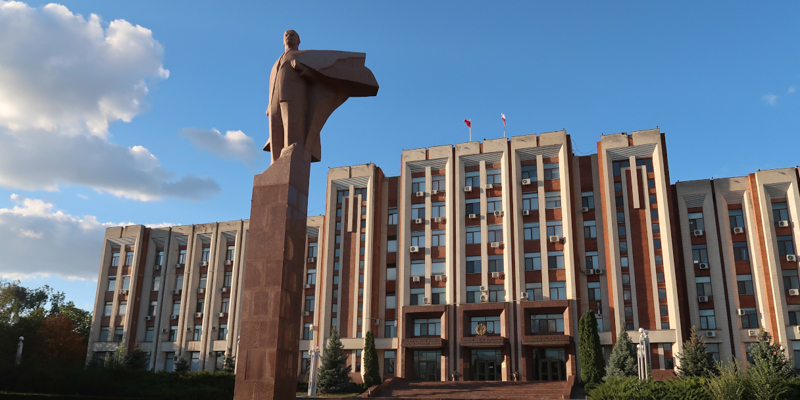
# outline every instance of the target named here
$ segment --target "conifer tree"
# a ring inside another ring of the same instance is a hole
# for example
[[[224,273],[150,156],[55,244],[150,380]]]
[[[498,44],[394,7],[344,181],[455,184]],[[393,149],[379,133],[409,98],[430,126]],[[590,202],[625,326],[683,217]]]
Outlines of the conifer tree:
[[[758,335],[758,342],[750,346],[750,354],[754,362],[748,370],[754,367],[757,369],[762,370],[783,379],[787,379],[793,376],[793,360],[786,356],[784,349],[779,343],[773,342],[770,334],[761,328]]]
[[[323,355],[321,359],[321,364],[318,377],[318,390],[322,393],[338,393],[346,390],[350,387],[352,380],[349,374],[352,366],[346,365],[346,357],[344,353],[343,345],[340,340],[338,330],[334,326]]]
[[[225,356],[223,363],[223,371],[226,372],[230,373],[234,373],[235,369],[235,358],[228,352]]]
[[[579,353],[581,365],[581,380],[586,384],[595,383],[600,383],[605,373],[605,362],[597,328],[597,321],[594,312],[589,310],[580,318],[579,325]]]
[[[174,366],[174,371],[177,372],[186,372],[190,371],[190,364],[188,360],[184,357],[180,357],[178,361]]]
[[[679,361],[678,374],[681,377],[709,377],[717,374],[717,367],[712,355],[708,351],[702,338],[698,335],[694,326],[691,328],[690,338],[684,344],[683,352],[679,353],[677,357]]]
[[[636,353],[634,349],[633,344],[627,332],[623,330],[619,335],[616,343],[613,348],[606,370],[607,377],[633,377],[638,376],[638,365]]]
[[[369,387],[380,384],[382,379],[379,370],[379,363],[374,341],[374,336],[372,330],[369,330],[366,335],[365,342],[365,346],[363,352],[363,376],[364,382],[368,388]]]

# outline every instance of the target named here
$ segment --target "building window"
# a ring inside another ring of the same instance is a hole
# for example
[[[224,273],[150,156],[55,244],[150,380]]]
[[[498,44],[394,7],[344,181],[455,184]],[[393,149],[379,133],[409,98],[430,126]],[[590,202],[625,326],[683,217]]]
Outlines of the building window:
[[[226,340],[227,338],[228,331],[227,324],[221,324],[219,327],[218,338],[216,339],[221,340]]]
[[[202,273],[200,274],[199,283],[199,288],[206,288],[207,282],[207,273]]]
[[[151,287],[151,291],[158,291],[160,290],[161,282],[161,277],[160,275],[158,276],[153,276]]]
[[[780,202],[776,203],[772,203],[773,218],[775,223],[782,221],[789,221],[789,216],[786,202]]]
[[[418,177],[412,178],[412,191],[413,193],[420,192],[424,192],[425,190],[425,182],[426,178],[424,176],[422,177]]]
[[[301,371],[299,371],[303,374],[307,374],[310,373],[311,369],[310,367],[311,363],[311,355],[307,352],[309,351],[302,351],[300,352],[301,358]]]
[[[488,242],[503,242],[503,238],[502,225],[493,225],[488,227],[487,232],[487,238]]]
[[[387,321],[385,322],[384,331],[384,337],[389,338],[393,338],[397,337],[396,322],[394,321]]]
[[[424,277],[425,275],[425,261],[423,260],[412,260],[411,265],[411,276],[415,276]]]
[[[745,314],[741,316],[742,320],[742,328],[746,329],[753,328],[757,328],[759,327],[756,309],[754,308],[747,308],[743,309]]]
[[[633,317],[633,313],[632,306],[625,306],[624,309],[625,317],[627,318],[631,318]]]
[[[393,350],[384,350],[384,368],[383,375],[391,375],[395,374],[395,370],[396,352]]]
[[[696,277],[696,287],[698,296],[712,296],[712,292],[711,279],[710,277]]]
[[[488,290],[489,288],[489,302],[505,302],[505,293],[503,285],[489,285]]]
[[[466,260],[466,273],[481,273],[481,256],[469,256]]]
[[[547,224],[547,233],[548,237],[550,236],[554,236],[563,237],[562,225],[562,221],[548,221]]]
[[[396,264],[387,264],[386,275],[386,280],[389,281],[396,281],[397,279],[397,271]]]
[[[223,297],[221,300],[221,305],[220,312],[224,313],[228,313],[229,311],[229,306],[230,298],[228,297]]]
[[[180,251],[179,249],[179,254],[178,263],[181,264],[185,264],[186,262],[186,256],[187,252],[186,249],[181,249]]]
[[[783,281],[784,285],[784,290],[787,291],[791,289],[800,289],[800,283],[798,280],[798,272],[796,268],[791,270],[782,270]]]
[[[339,204],[343,203],[344,198],[345,196],[349,196],[349,190],[339,190],[337,193],[337,203]]]
[[[502,181],[501,180],[501,170],[499,169],[492,169],[486,171],[486,176],[487,184],[498,185],[500,185]]]
[[[125,264],[123,265],[129,266],[133,264],[133,252],[129,251],[126,251]]]
[[[368,193],[366,188],[356,188],[358,189],[354,189],[354,195],[357,196],[361,195],[361,200],[362,202],[367,201],[368,196],[367,192]]]
[[[790,325],[795,326],[800,325],[800,323],[797,322],[800,321],[800,310],[790,310],[788,313]]]
[[[625,216],[624,212],[617,212],[617,222],[624,223],[625,221]]]
[[[113,303],[111,301],[107,301],[104,303],[104,307],[103,316],[110,316],[112,312]]]
[[[233,261],[235,254],[235,246],[231,245],[228,245],[226,251],[226,256],[225,260],[228,261]]]
[[[465,204],[466,214],[466,215],[470,215],[473,214],[478,215],[481,213],[480,210],[480,199],[468,199]]]
[[[544,165],[544,180],[555,180],[559,179],[559,167],[558,163],[548,163]]]
[[[432,304],[445,304],[445,288],[432,288],[431,291],[432,298],[431,301]]]
[[[482,301],[480,299],[481,295],[480,286],[467,286],[466,289],[467,303],[478,303]]]
[[[437,218],[446,217],[446,207],[445,202],[436,202],[431,204],[432,216],[430,217],[434,218]]]
[[[695,264],[700,263],[708,263],[707,249],[705,244],[700,244],[698,245],[692,245],[692,249],[693,259]]]
[[[153,342],[154,338],[154,327],[150,326],[149,326],[147,327],[146,328],[145,337],[144,341],[147,342]]]
[[[585,255],[586,263],[586,269],[595,269],[600,268],[598,252],[594,251],[589,251],[591,252],[586,252],[586,257]]]
[[[536,282],[532,283],[526,283],[526,292],[528,296],[528,300],[532,300],[537,301],[543,300],[543,291],[541,282]]]
[[[423,288],[418,288],[414,289],[410,289],[410,304],[411,306],[422,305],[424,304],[425,289]]]
[[[173,302],[172,313],[171,315],[176,316],[180,315],[180,310],[181,304],[180,300],[178,300]]]
[[[411,237],[411,245],[413,246],[417,246],[420,248],[424,248],[425,246],[425,232],[423,231],[415,231],[417,232],[412,232]]]
[[[360,349],[358,350],[356,350],[356,363],[355,372],[359,373],[361,370],[362,350]]]
[[[111,275],[108,279],[107,291],[115,291],[116,285],[116,277],[111,277]]]
[[[425,204],[414,204],[413,206],[412,204],[411,217],[413,219],[425,219]]]
[[[566,281],[550,281],[550,296],[551,300],[566,300]]]
[[[431,177],[432,185],[432,190],[440,191],[444,191],[446,189],[445,176],[446,175],[434,175]]]
[[[390,225],[397,225],[398,221],[398,212],[396,208],[392,208],[388,210],[387,224]]]
[[[386,304],[385,308],[388,309],[396,309],[396,297],[394,293],[388,293],[386,297]]]
[[[470,171],[465,173],[465,186],[476,187],[480,186],[480,171]]]
[[[547,192],[545,195],[545,201],[546,209],[556,209],[561,208],[561,199],[560,192]]]
[[[307,272],[307,278],[306,283],[309,285],[314,285],[316,281],[316,269],[308,269]]]
[[[651,205],[657,204],[657,198],[656,194],[650,194],[649,196],[649,200]]]
[[[525,253],[524,258],[525,256],[525,271],[532,271],[541,270],[541,258],[540,253],[536,252],[537,253]]]
[[[596,233],[596,221],[592,220],[585,220],[584,223],[584,237],[587,239],[596,238],[597,234]]]
[[[196,309],[195,313],[203,313],[204,311],[204,307],[205,299],[203,298],[199,298],[198,300],[197,298]]]
[[[653,239],[653,245],[654,249],[660,249],[662,248],[661,241],[660,239]]]
[[[466,244],[480,244],[481,242],[480,230],[480,226],[470,226],[466,228]]]
[[[198,341],[201,340],[202,334],[202,325],[196,325],[194,326],[193,335],[193,339],[194,341]]]
[[[151,316],[155,316],[158,308],[158,302],[156,301],[150,301],[147,315],[153,317]]]
[[[387,250],[386,248],[387,253],[393,253],[397,252],[397,240],[396,236],[388,236],[387,239]]]
[[[102,327],[101,327],[99,339],[100,342],[105,342],[109,341],[110,327],[106,326]]]
[[[477,335],[476,332],[478,325],[484,325],[486,328],[485,334],[490,335],[500,335],[501,331],[500,316],[487,316],[483,317],[470,317],[470,335]]]
[[[629,260],[627,256],[621,256],[620,259],[620,266],[623,267],[629,267]]]
[[[441,318],[434,318],[420,319],[418,318],[413,321],[414,337],[429,336],[441,336]]]
[[[706,310],[699,310],[700,322],[700,328],[703,330],[716,330],[715,311],[712,309],[708,309]]]
[[[632,300],[631,299],[631,293],[630,289],[624,289],[623,292],[623,300],[628,301]]]
[[[657,223],[652,223],[651,228],[652,226],[652,233],[659,233],[660,231],[659,224]]]
[[[589,191],[587,192],[582,192],[581,197],[582,195],[582,207],[592,209],[594,208],[594,197],[593,192]]]
[[[431,262],[431,275],[444,275],[445,273],[445,259],[433,259]]]
[[[668,310],[668,306],[666,305],[661,305],[659,306],[660,310],[660,315],[663,316],[667,316],[669,315]]]
[[[648,188],[650,189],[654,189],[656,187],[655,184],[655,180],[651,178],[647,180],[648,184]]]
[[[615,199],[615,206],[618,207],[623,207],[624,205],[624,200],[623,196],[616,196]]]
[[[125,275],[127,276],[122,276],[122,285],[121,289],[128,290],[129,290],[130,286],[130,276]]]
[[[663,265],[663,259],[662,255],[655,255],[655,259],[656,265]]]
[[[311,295],[305,297],[305,306],[304,310],[310,312],[314,311],[314,297],[315,296]]]
[[[535,164],[530,164],[532,165],[527,165],[521,166],[521,173],[522,179],[529,179],[535,182],[538,178],[537,171],[537,165]]]
[[[656,273],[657,277],[657,282],[659,283],[663,283],[665,282],[664,273],[662,272],[658,272]]]
[[[731,245],[733,246],[734,260],[737,261],[748,261],[749,259],[748,251],[746,242],[735,242]]]
[[[538,194],[534,193],[522,193],[522,210],[539,210],[538,198]]]
[[[548,253],[548,269],[553,270],[565,269],[564,262],[564,258],[563,251],[553,251]]]
[[[619,225],[618,228],[618,236],[622,237],[626,236],[626,229],[625,225]]]
[[[445,231],[443,230],[439,230],[435,231],[431,231],[431,246],[434,247],[445,246],[446,244],[446,238]]]
[[[201,261],[204,262],[208,262],[209,260],[210,252],[210,248],[208,247],[203,247],[202,250]]]
[[[535,314],[531,316],[531,332],[535,334],[538,333],[564,333],[564,318],[563,314]]]
[[[743,209],[732,209],[728,210],[729,220],[731,227],[744,227],[743,213]]]
[[[624,285],[629,285],[630,283],[630,275],[626,273],[622,273],[624,274],[621,274],[622,282]]]
[[[524,235],[524,240],[539,240],[540,238],[539,227],[539,223],[526,223],[523,225]]]
[[[720,359],[719,344],[715,343],[706,343],[705,345],[708,353],[711,354],[715,361],[715,362],[719,363]]]
[[[780,257],[784,257],[789,254],[795,254],[793,248],[792,236],[777,236],[777,245]]]
[[[648,173],[652,173],[654,172],[653,168],[652,159],[648,158],[644,158],[642,159],[636,159],[636,165],[639,166],[645,166],[646,168],[646,172]]]
[[[620,182],[615,182],[614,185],[614,191],[617,192],[622,192],[622,183]]]
[[[502,211],[502,198],[500,197],[492,197],[487,199],[487,212],[489,213],[493,213],[496,211]]]
[[[696,230],[705,231],[704,225],[703,212],[696,212],[694,213],[688,213],[689,224],[689,228],[692,232]]]
[[[602,300],[601,293],[600,282],[588,282],[588,297],[589,301],[593,301],[598,302]]]
[[[111,262],[110,266],[112,267],[115,267],[119,265],[120,252],[118,250],[113,252],[112,251]]]
[[[170,342],[176,342],[177,340],[177,331],[178,327],[176,326],[171,326],[169,331],[168,340]]]
[[[196,351],[192,352],[190,352],[190,359],[191,357],[190,366],[191,371],[196,372],[201,370],[202,368],[201,367],[200,352]]]
[[[122,327],[115,327],[114,332],[114,342],[122,342],[123,340],[124,332],[124,328]]]
[[[125,301],[120,301],[118,307],[118,311],[117,315],[120,316],[124,316],[126,315],[127,307],[127,302]]]

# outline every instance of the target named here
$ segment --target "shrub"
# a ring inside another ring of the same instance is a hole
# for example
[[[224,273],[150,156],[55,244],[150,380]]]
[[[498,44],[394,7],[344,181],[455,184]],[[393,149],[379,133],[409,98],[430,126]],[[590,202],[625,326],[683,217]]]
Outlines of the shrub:
[[[622,331],[619,335],[616,343],[613,348],[606,370],[607,377],[616,377],[620,378],[629,377],[634,377],[638,376],[638,366],[637,357],[632,343],[626,331]]]
[[[363,352],[364,375],[363,376],[365,386],[368,388],[372,386],[380,384],[382,380],[379,370],[379,365],[377,353],[374,342],[374,337],[371,329],[366,333],[365,346]]]
[[[597,321],[594,312],[590,310],[580,317],[579,326],[579,352],[581,371],[581,380],[586,384],[595,384],[601,382],[605,374],[605,362],[597,328]]]

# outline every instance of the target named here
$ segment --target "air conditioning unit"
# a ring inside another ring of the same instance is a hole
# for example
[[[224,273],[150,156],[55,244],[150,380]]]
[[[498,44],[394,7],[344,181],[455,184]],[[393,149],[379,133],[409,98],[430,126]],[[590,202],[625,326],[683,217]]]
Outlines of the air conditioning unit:
[[[695,237],[703,236],[704,232],[703,230],[694,230],[692,234]]]
[[[778,221],[777,225],[779,226],[777,227],[789,227],[789,221],[785,220],[780,220],[782,221]]]
[[[146,317],[145,315],[145,320],[148,321],[152,321],[153,317],[154,316],[147,315]]]
[[[417,192],[416,193],[416,197],[424,197],[425,193],[426,192],[419,191]]]
[[[708,263],[698,263],[698,265],[699,269],[704,270],[710,269]]]
[[[309,257],[307,260],[308,263],[315,263],[316,261],[316,257]]]
[[[500,277],[500,272],[492,272],[491,274],[492,278],[499,279]]]
[[[480,291],[484,292],[488,291],[488,288],[485,286],[480,286]]]
[[[491,242],[491,244],[490,244],[492,248],[499,248],[501,243],[499,242]]]
[[[186,331],[189,332],[193,331],[192,330],[192,328],[191,327],[187,327]]]
[[[792,262],[796,262],[797,260],[797,256],[793,254],[787,254],[786,256],[786,260]]]
[[[800,289],[789,289],[789,296],[799,296],[800,294]]]
[[[166,328],[162,328],[161,331],[161,333],[168,333],[169,330]]]
[[[716,337],[716,332],[714,331],[707,331],[706,334],[707,337],[712,338]]]
[[[195,314],[194,312],[194,317],[197,318],[201,318],[203,315],[203,313],[201,312],[196,312]]]
[[[410,246],[409,252],[411,253],[415,253],[419,252],[419,247],[417,246]]]
[[[311,284],[304,284],[303,287],[305,289],[310,289],[312,287]]]
[[[480,298],[481,302],[488,302],[488,296],[486,295],[481,295]]]
[[[204,294],[205,292],[205,288],[198,288],[197,291],[198,294]]]
[[[520,299],[525,300],[529,299],[528,298],[528,293],[526,292],[521,292],[520,295]]]
[[[303,314],[303,316],[310,316],[310,312],[308,311],[304,311]]]
[[[445,276],[443,275],[435,275],[434,277],[435,281],[440,282],[445,280]]]
[[[418,219],[415,219],[415,223],[417,224],[421,224],[425,221],[424,220],[420,218],[416,218]]]
[[[486,184],[484,188],[488,190],[491,189],[493,189],[493,185],[491,184]]]
[[[208,267],[209,264],[208,261],[202,261],[200,264],[201,267]]]
[[[226,313],[222,312],[220,312],[219,314],[218,312],[218,317],[220,318],[224,318]]]
[[[521,184],[524,186],[530,185],[531,183],[531,179],[525,178],[524,180],[523,178]]]
[[[581,212],[585,212],[584,213],[589,211],[589,208],[587,207],[582,207],[581,210]]]
[[[529,216],[531,211],[532,210],[523,210],[522,213],[523,216]]]
[[[183,267],[185,265],[181,263],[176,263],[175,266],[176,269],[179,269]]]
[[[698,302],[703,303],[705,303],[709,301],[709,297],[707,296],[698,296]]]
[[[431,195],[437,195],[439,191],[437,190],[431,190]]]
[[[737,314],[738,316],[742,316],[746,315],[746,311],[743,309],[737,309]]]
[[[423,303],[426,305],[430,305],[431,303],[431,302],[430,298],[426,297],[423,298]]]
[[[472,190],[472,186],[465,186],[464,188],[464,192],[471,192]]]
[[[127,295],[128,293],[128,289],[120,289],[119,293],[122,295]]]
[[[748,330],[748,336],[753,337],[757,337],[758,335],[758,330],[752,329],[750,330]]]
[[[438,223],[442,223],[444,220],[444,218],[442,217],[436,217],[435,219],[434,217],[434,222]]]
[[[744,233],[744,228],[742,227],[734,227],[733,229],[733,233],[736,234],[740,234]]]
[[[594,275],[602,275],[604,272],[604,270],[599,268],[592,270],[594,271]]]
[[[172,292],[173,295],[177,295],[181,294],[181,289],[173,289]]]
[[[468,214],[468,218],[471,219],[475,219],[477,218],[477,214]]]
[[[220,287],[220,292],[225,293],[229,291],[229,288],[227,287],[222,287],[221,289]]]
[[[503,211],[501,210],[497,210],[493,212],[496,217],[500,217],[503,216]]]
[[[585,271],[585,275],[593,275],[595,274],[595,270],[593,269],[586,269]]]
[[[231,266],[233,265],[233,261],[231,260],[226,260],[225,262],[225,266]]]
[[[170,318],[172,320],[177,320],[179,317],[179,315],[175,314],[176,315],[171,315]]]
[[[157,270],[156,271],[161,269],[161,265],[157,264],[156,264],[153,266],[153,270]]]
[[[421,278],[420,276],[412,276],[412,282],[420,282]]]
[[[549,236],[549,242],[552,243],[556,243],[560,242],[561,237],[554,235],[553,236]]]

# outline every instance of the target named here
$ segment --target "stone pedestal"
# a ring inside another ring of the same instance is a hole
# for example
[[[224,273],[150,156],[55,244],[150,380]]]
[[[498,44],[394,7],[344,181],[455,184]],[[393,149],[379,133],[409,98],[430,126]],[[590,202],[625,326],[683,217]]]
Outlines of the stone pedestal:
[[[237,359],[235,400],[270,399],[295,399],[303,293],[303,277],[309,180],[311,157],[299,146],[286,148],[280,158],[263,173],[255,176],[254,183],[242,295],[241,325]]]

